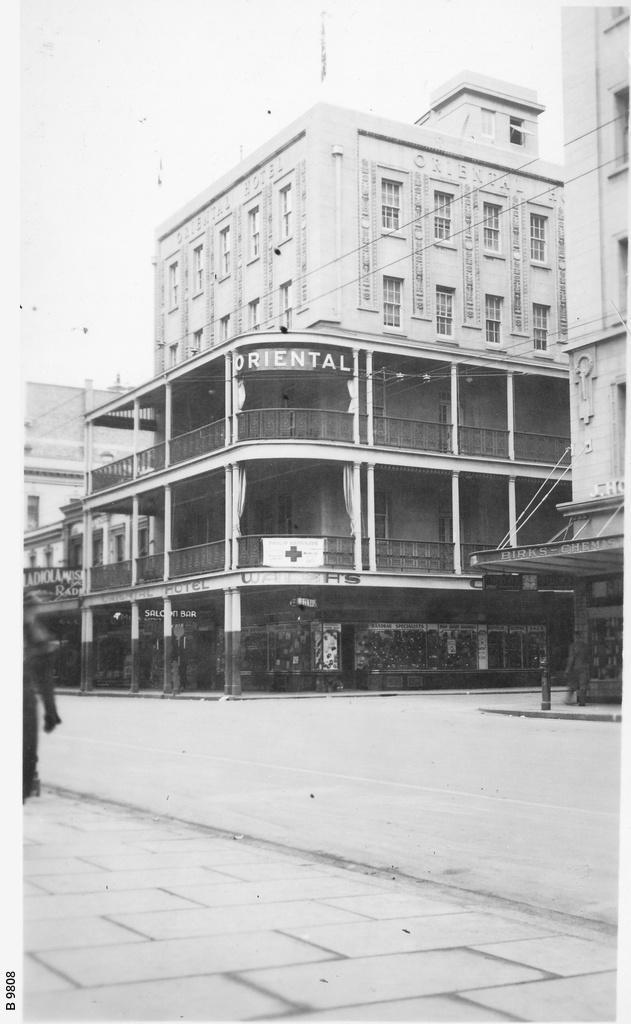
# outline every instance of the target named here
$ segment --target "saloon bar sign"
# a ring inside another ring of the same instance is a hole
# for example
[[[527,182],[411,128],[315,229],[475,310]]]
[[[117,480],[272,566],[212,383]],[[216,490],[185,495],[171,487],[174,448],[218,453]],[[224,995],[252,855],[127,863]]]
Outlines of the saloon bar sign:
[[[45,597],[52,600],[56,600],[79,597],[82,593],[82,570],[56,567],[26,569],[24,573],[24,589],[28,591],[41,591]]]
[[[244,370],[269,370],[286,369],[310,371],[315,370],[335,370],[352,373],[352,361],[348,353],[294,348],[282,348],[270,347],[252,350],[247,353],[238,353],[235,358],[235,371],[238,373]]]

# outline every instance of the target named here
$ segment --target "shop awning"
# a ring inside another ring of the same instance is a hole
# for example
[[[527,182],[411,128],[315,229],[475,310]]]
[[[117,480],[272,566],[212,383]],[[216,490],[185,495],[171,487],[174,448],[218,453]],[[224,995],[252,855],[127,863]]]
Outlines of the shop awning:
[[[616,535],[554,542],[474,552],[470,557],[470,567],[475,570],[493,573],[555,573],[582,577],[597,576],[623,572],[624,535]]]

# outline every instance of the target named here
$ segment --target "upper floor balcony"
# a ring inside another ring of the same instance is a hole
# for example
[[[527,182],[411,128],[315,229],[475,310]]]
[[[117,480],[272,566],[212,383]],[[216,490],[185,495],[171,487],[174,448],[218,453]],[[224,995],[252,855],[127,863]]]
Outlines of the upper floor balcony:
[[[531,370],[522,374],[485,366],[462,363],[438,363],[427,358],[333,349],[324,357],[320,351],[259,345],[236,350],[227,363],[217,359],[158,387],[147,396],[93,421],[133,429],[136,453],[91,469],[89,493],[98,493],[243,444],[274,441],[364,446],[423,454],[523,462],[553,466],[569,464],[569,419],[567,379],[562,376],[537,376]],[[151,431],[151,445],[142,448],[142,431]],[[307,365],[318,356],[318,367]]]

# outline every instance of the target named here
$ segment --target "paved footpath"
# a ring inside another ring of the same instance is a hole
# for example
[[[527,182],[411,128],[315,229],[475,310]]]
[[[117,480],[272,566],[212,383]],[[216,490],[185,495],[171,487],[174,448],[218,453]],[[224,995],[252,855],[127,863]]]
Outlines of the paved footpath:
[[[179,822],[126,807],[43,789],[24,806],[24,862],[25,1020],[229,1021],[286,1018],[305,1020],[518,1021],[612,1021],[616,1019],[616,941],[611,933],[572,918],[526,913],[523,907],[487,899],[447,886],[407,880],[322,856],[299,854],[271,844]]]

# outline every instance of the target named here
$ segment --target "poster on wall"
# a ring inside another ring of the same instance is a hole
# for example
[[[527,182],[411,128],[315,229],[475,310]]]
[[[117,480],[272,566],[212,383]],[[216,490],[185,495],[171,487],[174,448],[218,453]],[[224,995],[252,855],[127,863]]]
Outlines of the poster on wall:
[[[478,670],[488,670],[488,642],[487,629],[486,625],[479,625],[477,634],[478,654]]]
[[[324,539],[316,537],[305,538],[291,537],[262,537],[262,564],[271,567],[322,567],[324,563]]]
[[[312,645],[313,667],[315,671],[340,671],[340,645],[341,623],[312,623]]]

